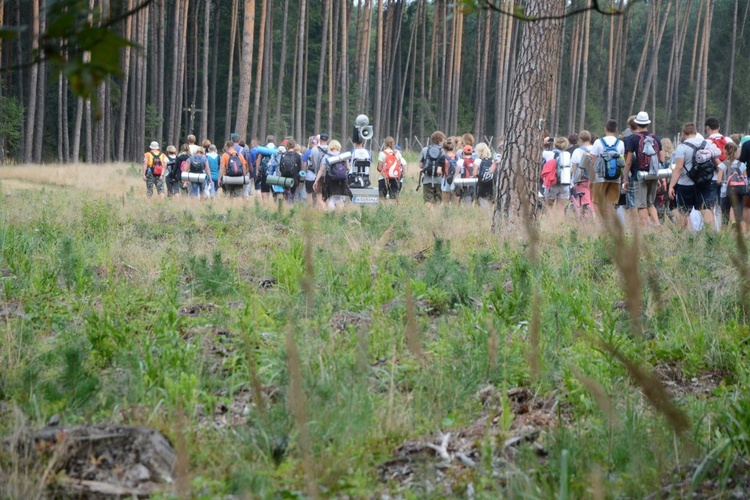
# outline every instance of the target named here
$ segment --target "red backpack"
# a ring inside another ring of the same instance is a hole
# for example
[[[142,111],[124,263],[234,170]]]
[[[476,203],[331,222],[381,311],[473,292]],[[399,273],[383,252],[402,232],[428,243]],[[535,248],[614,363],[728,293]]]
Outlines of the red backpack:
[[[401,178],[402,174],[402,168],[401,163],[398,158],[396,154],[391,150],[384,150],[385,158],[384,165],[381,172],[386,179],[391,180],[397,180]]]
[[[726,137],[720,134],[719,137],[710,139],[716,147],[720,150],[721,154],[719,157],[720,161],[723,162],[726,160],[726,156],[725,147],[728,142]]]
[[[474,163],[474,159],[470,156],[463,159],[463,168],[464,170],[462,178],[469,178],[473,177]]]

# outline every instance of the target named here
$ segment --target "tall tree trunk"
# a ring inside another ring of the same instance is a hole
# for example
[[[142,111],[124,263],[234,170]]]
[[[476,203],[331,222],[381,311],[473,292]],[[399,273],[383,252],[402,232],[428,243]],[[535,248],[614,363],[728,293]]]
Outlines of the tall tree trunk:
[[[237,121],[234,128],[241,138],[247,137],[247,121],[250,109],[250,88],[252,84],[253,76],[253,48],[255,20],[255,0],[245,0],[245,10],[242,34],[242,63],[240,66],[240,91],[237,106]]]
[[[219,30],[221,26],[220,14],[221,10],[217,2],[213,4],[214,16],[214,28],[213,33],[211,54],[214,56],[211,59],[210,82],[208,112],[209,116],[208,129],[208,138],[214,143],[220,143],[216,135],[216,96],[217,86],[218,52]]]
[[[541,143],[540,138],[542,121],[550,105],[552,75],[558,70],[561,46],[548,40],[558,40],[562,24],[560,18],[523,24],[520,49],[522,54],[534,54],[534,57],[523,57],[516,60],[515,78],[513,82],[507,141],[507,147],[501,161],[493,220],[493,231],[499,231],[509,216],[535,215],[537,203],[538,180],[540,167],[539,162]],[[526,13],[531,16],[548,15],[561,16],[565,6],[565,0],[527,0]]]
[[[286,74],[287,44],[287,32],[289,12],[289,0],[285,0],[281,34],[282,39],[281,50],[279,57],[279,77],[277,83],[277,89],[276,104],[274,116],[277,121],[273,123],[276,131],[285,129],[290,130],[292,125],[285,127],[281,119],[282,113],[282,105],[284,94],[284,85]]]
[[[151,91],[156,93],[156,104],[159,121],[156,134],[159,141],[171,141],[172,137],[165,137],[164,131],[165,129],[165,85],[166,63],[166,34],[167,30],[166,15],[166,0],[159,0],[158,5],[158,23],[158,27],[156,41],[158,58],[160,63],[158,67],[159,71],[155,71],[157,84],[156,88]]]
[[[29,83],[28,87],[29,91],[29,100],[25,131],[26,132],[23,153],[23,159],[24,163],[29,163],[33,160],[34,134],[34,123],[36,116],[39,65],[35,63],[31,66]],[[39,3],[44,0],[31,0],[32,10],[31,34],[32,42],[32,52],[35,53],[38,49],[39,27]]]
[[[63,160],[65,164],[70,163],[70,144],[68,112],[68,80],[63,77],[63,88],[62,92],[63,98],[63,119],[62,123],[63,147]]]
[[[340,28],[341,34],[340,67],[341,81],[341,136],[343,137],[347,134],[348,126],[348,111],[349,89],[348,85],[349,79],[348,75],[350,67],[348,63],[348,25],[347,6],[348,0],[342,0],[340,3],[341,13],[340,18],[341,24]]]
[[[179,78],[180,66],[179,62],[180,58],[180,47],[184,42],[184,37],[181,30],[182,9],[187,8],[186,0],[177,0],[174,5],[174,28],[173,33],[171,89],[170,93],[169,110],[167,121],[167,140],[174,144],[178,144],[179,130],[175,125],[178,120],[177,115],[182,112],[177,106],[177,100],[178,90],[180,83]]]
[[[254,97],[253,117],[252,119],[251,134],[254,138],[257,136],[259,120],[260,99],[263,77],[265,50],[267,8],[268,0],[261,0],[261,10],[260,29],[258,39],[258,58],[256,64],[256,83]],[[244,137],[244,133],[241,137]]]
[[[336,9],[334,15],[334,2],[329,0],[328,5],[329,10],[328,51],[328,87],[327,118],[328,116],[327,129],[329,134],[333,134],[333,127],[335,104],[334,90],[335,64],[337,61],[337,50],[338,46],[337,42],[339,15],[340,17],[340,9]]]
[[[204,23],[203,43],[204,41],[203,52],[202,75],[202,89],[201,118],[199,132],[201,139],[208,139],[208,122],[209,84],[209,62],[210,30],[211,0],[205,0]]]
[[[703,47],[704,52],[702,72],[701,76],[702,80],[700,87],[701,90],[698,123],[703,124],[706,118],[707,100],[708,74],[708,66],[709,52],[711,29],[715,4],[715,0],[708,0],[705,16],[705,21]]]
[[[63,90],[63,81],[64,79],[62,73],[58,73],[58,111],[57,130],[57,154],[56,161],[59,163],[64,163],[63,150],[63,120],[67,118],[62,115],[67,112],[67,108],[63,100],[64,99]],[[0,0],[0,13],[2,10],[2,0]],[[2,148],[0,144],[0,155],[2,154]],[[0,14],[0,22],[2,19],[2,14]],[[2,110],[0,107],[0,115],[2,114]],[[0,162],[3,158],[0,156]],[[0,83],[0,91],[2,87]]]
[[[693,44],[691,64],[690,73],[690,82],[692,85],[695,81],[696,57],[698,53],[698,42],[700,38],[700,28],[705,4],[706,0],[701,0],[698,9],[698,17],[695,26],[695,36],[693,40]]]
[[[655,31],[654,13],[648,16],[648,22],[646,30],[646,35],[642,52],[635,76],[632,96],[629,109],[630,112],[635,112],[634,107],[638,89],[646,59],[648,52],[649,44],[651,41],[652,32]],[[656,10],[656,5],[653,4],[647,8]]]
[[[273,17],[272,13],[273,3],[268,1],[265,34],[265,55],[263,59],[265,68],[263,73],[259,127],[260,130],[256,136],[261,136],[266,134],[268,129],[268,114],[270,87],[272,86],[273,70]]]
[[[322,37],[320,55],[320,61],[317,70],[318,77],[317,84],[317,89],[315,105],[315,122],[314,129],[318,132],[321,128],[321,124],[323,85],[324,78],[328,72],[326,69],[326,56],[328,52],[327,43],[328,45],[329,18],[330,11],[329,4],[332,0],[323,0],[322,9],[323,13],[322,24]]]
[[[295,120],[295,137],[304,137],[303,109],[305,105],[303,101],[304,97],[304,83],[305,79],[303,75],[304,69],[304,61],[306,24],[307,14],[306,10],[307,4],[307,0],[300,0],[300,28],[298,32],[297,49],[298,53],[296,62],[297,66],[296,111]],[[314,132],[319,132],[319,129]]]
[[[578,126],[578,131],[583,130],[586,122],[587,87],[589,63],[589,52],[591,25],[591,10],[588,10],[585,15],[584,38],[583,45],[584,49],[582,67],[581,87],[580,108],[580,118]],[[587,8],[591,3],[587,0]]]
[[[118,140],[117,151],[117,160],[122,163],[125,159],[124,157],[126,130],[126,119],[128,115],[128,93],[130,72],[131,56],[131,49],[129,45],[124,48],[122,67],[123,77],[121,91],[121,102],[119,120]],[[131,41],[132,31],[133,16],[129,16],[125,21],[125,31],[124,36],[125,40]],[[133,0],[127,0],[127,10],[131,11],[133,7]]]
[[[615,73],[615,58],[616,54],[615,45],[615,16],[609,16],[609,40],[607,66],[607,94],[606,115],[609,120],[613,115],[613,109]],[[613,8],[616,0],[612,0]],[[619,20],[617,25],[619,28]]]
[[[737,22],[739,0],[735,0],[734,5],[733,25],[729,67],[728,86],[727,95],[726,116],[724,129],[725,133],[730,133],[732,130],[732,101],[734,78],[735,54],[736,56]]]
[[[406,63],[406,68],[411,68],[411,76],[409,79],[405,78],[403,80],[396,108],[397,121],[395,129],[396,142],[399,140],[402,123],[404,97],[407,84],[410,79],[413,84],[414,76],[413,68],[416,66],[412,61],[413,53],[416,52],[416,33],[419,24],[418,21],[420,14],[421,4],[418,4],[416,13],[413,21]]]
[[[5,152],[5,139],[4,134],[0,139],[0,163],[4,162]],[[4,26],[4,16],[5,4],[4,0],[0,0],[0,26]],[[0,116],[3,116],[3,98],[2,100],[4,81],[0,78]],[[0,67],[6,67],[3,63],[2,53],[3,40],[0,36]]]
[[[84,105],[83,102],[83,98],[79,97],[77,100],[77,105],[76,114],[73,133],[73,163],[78,164],[80,157],[80,151],[81,135],[83,112]]]
[[[226,140],[230,138],[232,119],[232,113],[234,109],[233,96],[233,69],[234,63],[235,41],[237,29],[238,17],[238,0],[232,0],[232,15],[230,33],[230,46],[229,63],[227,85],[227,94],[225,120],[224,139]]]
[[[45,61],[41,61],[39,64],[38,87],[37,92],[37,110],[35,124],[33,158],[34,163],[39,164],[42,162],[44,131],[44,126],[46,106],[46,82],[47,66]],[[46,8],[42,8],[40,13],[39,26],[39,33],[44,33],[46,30]]]
[[[654,41],[651,58],[651,62],[644,86],[644,93],[642,97],[639,109],[645,109],[649,95],[649,91],[657,69],[658,61],[658,57],[670,10],[671,10],[672,0],[668,0],[667,4],[660,27],[658,27],[658,32]],[[655,127],[651,126],[653,130]]]

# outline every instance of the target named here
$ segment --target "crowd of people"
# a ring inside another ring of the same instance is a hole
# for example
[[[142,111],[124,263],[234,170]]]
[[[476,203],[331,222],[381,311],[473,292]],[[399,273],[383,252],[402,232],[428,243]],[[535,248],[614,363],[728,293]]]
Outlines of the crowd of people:
[[[743,209],[750,206],[746,166],[750,158],[750,136],[722,135],[718,118],[707,118],[702,134],[694,123],[685,123],[680,130],[676,148],[671,139],[660,137],[649,131],[650,118],[647,112],[642,111],[628,119],[628,129],[618,134],[618,124],[611,120],[605,124],[603,137],[597,137],[586,129],[569,137],[545,138],[542,171],[543,196],[548,208],[559,211],[572,208],[579,218],[592,218],[609,210],[621,208],[644,226],[660,226],[667,218],[686,227],[691,227],[691,215],[702,216],[704,226],[718,229],[733,222],[745,227],[745,220],[750,214]]]
[[[277,147],[275,137],[269,135],[262,146],[257,139],[246,145],[235,133],[223,146],[220,157],[217,146],[206,140],[199,146],[194,135],[187,136],[187,142],[179,151],[171,144],[164,154],[155,140],[144,156],[142,175],[149,197],[156,192],[159,197],[190,196],[207,200],[220,194],[230,197],[248,197],[257,194],[263,200],[282,199],[289,203],[305,201],[310,204],[332,209],[350,202],[353,196],[351,188],[354,179],[364,187],[369,187],[370,171],[373,161],[372,153],[365,148],[363,140],[358,141],[348,155],[342,154],[342,144],[325,133],[309,137],[306,149],[287,136]],[[378,176],[378,192],[382,199],[396,201],[401,188],[406,162],[392,137],[386,137],[376,165]]]
[[[689,226],[690,214],[700,213],[707,227],[716,227],[715,209],[723,226],[733,222],[745,226],[745,218],[750,218],[746,163],[750,160],[750,136],[722,135],[717,117],[707,118],[702,134],[693,123],[683,124],[676,148],[670,139],[649,132],[650,118],[646,111],[628,118],[628,128],[622,133],[615,120],[607,121],[600,136],[585,129],[567,137],[544,137],[540,183],[540,206],[552,212],[571,213],[582,219],[599,217],[609,210],[623,211],[645,225],[659,226],[667,219]],[[281,198],[290,203],[304,201],[330,210],[352,201],[352,187],[370,187],[370,167],[375,163],[378,176],[377,189],[382,202],[397,201],[403,185],[406,162],[392,137],[386,138],[375,162],[371,153],[360,138],[348,154],[342,154],[342,144],[324,132],[309,138],[305,148],[289,136],[277,146],[275,137],[269,135],[262,146],[257,139],[246,145],[236,134],[220,150],[207,139],[198,146],[195,136],[189,136],[179,152],[171,145],[162,153],[157,142],[152,142],[143,162],[143,175],[148,195],[171,196],[189,195],[205,199],[217,196],[221,190],[228,197],[247,197],[257,193],[264,200]],[[501,138],[495,151],[485,142],[477,144],[471,134],[448,137],[436,130],[420,153],[418,189],[422,189],[424,203],[461,203],[487,205],[493,203],[504,143]]]

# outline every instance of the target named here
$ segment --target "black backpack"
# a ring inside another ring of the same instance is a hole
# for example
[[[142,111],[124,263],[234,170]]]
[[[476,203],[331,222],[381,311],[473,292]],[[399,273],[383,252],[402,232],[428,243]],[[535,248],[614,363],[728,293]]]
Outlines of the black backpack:
[[[279,163],[279,170],[280,176],[290,178],[296,178],[299,172],[299,168],[297,160],[297,155],[294,151],[289,151],[282,154]]]
[[[424,164],[422,171],[425,175],[434,176],[438,175],[438,169],[442,175],[442,173],[445,163],[445,156],[443,152],[443,148],[439,145],[433,144],[428,147],[425,157]]]
[[[493,162],[491,158],[482,159],[479,165],[478,176],[478,184],[487,187],[492,186],[493,182],[493,174],[490,172]]]
[[[704,186],[708,184],[712,181],[715,170],[714,164],[712,160],[712,156],[711,151],[706,149],[707,142],[704,140],[699,147],[685,141],[684,144],[690,147],[693,151],[692,164],[691,169],[686,172],[688,177],[696,186]]]
[[[257,177],[259,182],[265,182],[266,178],[268,174],[268,166],[270,161],[270,157],[262,154],[260,165],[258,171]]]
[[[189,169],[190,173],[205,173],[205,169],[204,162],[199,156],[192,156],[189,161]]]

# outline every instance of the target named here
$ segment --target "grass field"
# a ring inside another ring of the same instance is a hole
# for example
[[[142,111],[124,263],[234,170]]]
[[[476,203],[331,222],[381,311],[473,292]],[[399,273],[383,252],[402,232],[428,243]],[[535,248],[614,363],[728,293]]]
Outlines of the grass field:
[[[280,207],[236,200],[147,200],[138,167],[130,165],[0,168],[0,440],[41,427],[57,414],[63,426],[98,423],[142,425],[162,430],[174,444],[180,465],[175,487],[162,495],[199,498],[331,496],[572,498],[721,497],[750,489],[750,383],[746,302],[750,277],[746,255],[733,232],[694,234],[667,228],[618,240],[596,226],[542,220],[537,239],[530,241],[522,223],[490,234],[490,212],[474,207],[425,207],[410,178],[400,205],[324,213],[306,206]],[[9,446],[0,446],[0,497],[34,497],[61,477],[52,457],[22,464]]]

